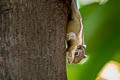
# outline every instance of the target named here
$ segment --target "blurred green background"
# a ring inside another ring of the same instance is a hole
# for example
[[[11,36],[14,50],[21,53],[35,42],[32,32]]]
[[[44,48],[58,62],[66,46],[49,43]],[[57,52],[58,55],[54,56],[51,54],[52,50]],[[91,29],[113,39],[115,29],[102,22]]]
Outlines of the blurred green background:
[[[83,6],[81,2],[80,5],[80,10],[82,17],[84,28],[84,30],[85,42],[87,46],[86,53],[88,56],[88,58],[86,62],[81,64],[73,64],[71,65],[67,63],[67,72],[68,80],[96,80],[96,78],[98,74],[102,68],[108,61],[113,60],[119,62],[120,62],[120,0],[110,0],[106,3],[101,5],[98,3],[93,3],[85,5],[85,3]]]

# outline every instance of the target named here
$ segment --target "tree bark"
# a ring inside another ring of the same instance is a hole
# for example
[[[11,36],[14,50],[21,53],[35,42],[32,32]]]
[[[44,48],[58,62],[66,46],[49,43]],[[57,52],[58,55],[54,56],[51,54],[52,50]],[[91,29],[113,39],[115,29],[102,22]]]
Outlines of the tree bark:
[[[0,3],[0,80],[67,80],[66,73],[66,61],[65,52],[65,36],[68,16],[70,1],[66,0],[1,0]]]

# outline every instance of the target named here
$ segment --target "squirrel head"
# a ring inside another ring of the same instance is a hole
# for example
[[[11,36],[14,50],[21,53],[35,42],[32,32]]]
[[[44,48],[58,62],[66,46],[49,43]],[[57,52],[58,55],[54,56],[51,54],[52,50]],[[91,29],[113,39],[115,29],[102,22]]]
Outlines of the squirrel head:
[[[70,54],[68,58],[68,63],[70,64],[74,64],[79,63],[82,59],[87,57],[87,55],[85,55],[85,51],[86,45],[79,45],[75,47],[75,48]]]

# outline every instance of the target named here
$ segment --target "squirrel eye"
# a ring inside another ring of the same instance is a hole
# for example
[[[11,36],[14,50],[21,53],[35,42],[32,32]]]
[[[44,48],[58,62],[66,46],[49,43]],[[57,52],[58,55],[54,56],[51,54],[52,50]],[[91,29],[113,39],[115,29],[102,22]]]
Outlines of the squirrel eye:
[[[78,49],[82,49],[82,46],[79,45],[77,48]]]
[[[80,54],[77,52],[75,52],[75,56],[78,56]]]

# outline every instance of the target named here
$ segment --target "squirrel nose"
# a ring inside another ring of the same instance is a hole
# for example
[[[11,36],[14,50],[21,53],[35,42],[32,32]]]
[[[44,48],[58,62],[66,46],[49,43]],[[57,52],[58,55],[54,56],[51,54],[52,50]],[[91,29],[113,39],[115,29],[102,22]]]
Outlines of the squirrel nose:
[[[84,58],[87,58],[89,56],[85,55],[84,54]]]

